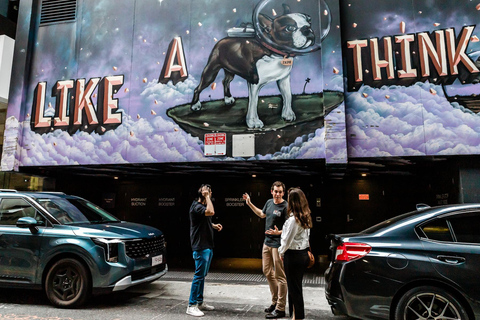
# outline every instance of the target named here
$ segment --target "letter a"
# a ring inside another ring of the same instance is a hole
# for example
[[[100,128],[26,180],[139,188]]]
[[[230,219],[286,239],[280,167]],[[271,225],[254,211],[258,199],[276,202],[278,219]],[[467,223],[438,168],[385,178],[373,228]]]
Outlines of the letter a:
[[[159,83],[166,84],[171,79],[174,85],[180,81],[185,80],[188,76],[182,42],[181,37],[175,37],[171,42],[168,49],[168,53],[163,66],[159,79]]]

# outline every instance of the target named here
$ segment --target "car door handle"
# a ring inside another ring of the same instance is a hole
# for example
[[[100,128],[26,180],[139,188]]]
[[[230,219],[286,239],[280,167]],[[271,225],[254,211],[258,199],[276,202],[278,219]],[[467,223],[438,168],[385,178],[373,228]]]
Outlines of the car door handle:
[[[457,256],[448,256],[440,255],[436,257],[438,260],[451,264],[459,264],[464,262],[467,260],[463,257]]]

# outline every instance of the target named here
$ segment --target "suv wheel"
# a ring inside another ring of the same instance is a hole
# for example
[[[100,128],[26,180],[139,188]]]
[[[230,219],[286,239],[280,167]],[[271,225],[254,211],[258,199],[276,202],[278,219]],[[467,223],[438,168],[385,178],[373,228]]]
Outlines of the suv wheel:
[[[422,286],[410,290],[403,295],[398,304],[395,311],[395,320],[428,319],[434,320],[439,319],[464,320],[468,320],[469,318],[467,313],[459,301],[453,296],[445,290],[437,287],[429,286]]]
[[[66,258],[58,261],[52,266],[48,272],[46,279],[45,290],[48,298],[55,306],[67,308],[76,307],[81,305],[86,301],[90,294],[90,283],[88,274],[84,265],[75,259],[70,258]]]

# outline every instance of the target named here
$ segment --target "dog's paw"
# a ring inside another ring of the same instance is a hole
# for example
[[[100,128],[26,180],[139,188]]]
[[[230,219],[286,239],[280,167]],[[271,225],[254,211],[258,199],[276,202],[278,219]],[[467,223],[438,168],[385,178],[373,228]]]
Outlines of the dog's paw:
[[[191,105],[191,110],[195,111],[199,111],[201,108],[201,102],[199,101],[193,105]]]
[[[232,97],[224,97],[225,106],[226,105],[233,105],[235,103],[235,99]]]
[[[258,118],[254,119],[248,119],[246,120],[248,128],[263,128],[264,125],[263,122]]]
[[[294,112],[290,109],[291,110],[283,111],[282,114],[282,118],[287,121],[294,121],[296,118],[296,116]]]

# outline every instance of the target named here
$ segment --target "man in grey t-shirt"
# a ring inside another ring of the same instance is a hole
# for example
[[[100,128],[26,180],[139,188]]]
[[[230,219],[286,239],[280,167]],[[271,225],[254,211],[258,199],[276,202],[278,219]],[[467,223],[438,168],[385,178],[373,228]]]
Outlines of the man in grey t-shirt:
[[[267,319],[281,318],[285,316],[285,308],[287,292],[287,286],[283,263],[278,253],[278,249],[280,246],[280,235],[265,234],[265,239],[262,251],[262,260],[263,272],[269,284],[271,294],[272,298],[271,305],[265,309]],[[276,181],[271,188],[272,199],[269,199],[261,210],[252,203],[248,194],[246,192],[243,196],[246,203],[259,218],[266,218],[265,231],[272,230],[277,228],[281,230],[286,218],[287,203],[283,198],[285,190],[285,186],[282,182]]]

